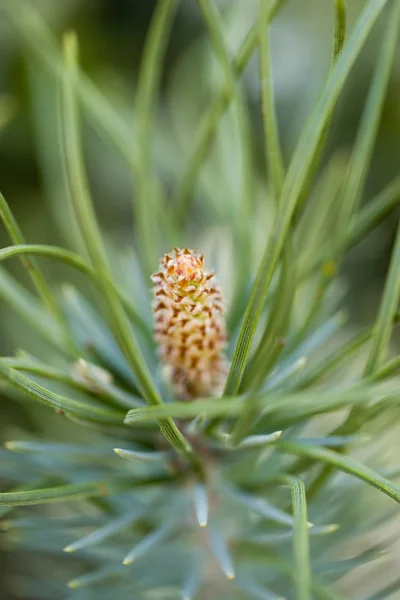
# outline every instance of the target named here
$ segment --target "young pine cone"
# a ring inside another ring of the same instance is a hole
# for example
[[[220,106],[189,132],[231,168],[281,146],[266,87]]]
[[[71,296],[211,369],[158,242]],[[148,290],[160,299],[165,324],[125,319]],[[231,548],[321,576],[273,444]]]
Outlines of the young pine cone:
[[[226,343],[226,335],[221,291],[215,280],[214,273],[208,273],[203,270],[203,256],[186,248],[182,250],[175,248],[171,254],[165,254],[161,261],[160,271],[151,277],[155,284],[154,291],[155,338],[159,345],[160,359],[166,367],[176,393],[180,398],[188,399],[216,394],[222,390],[226,373],[226,363],[223,353]]]

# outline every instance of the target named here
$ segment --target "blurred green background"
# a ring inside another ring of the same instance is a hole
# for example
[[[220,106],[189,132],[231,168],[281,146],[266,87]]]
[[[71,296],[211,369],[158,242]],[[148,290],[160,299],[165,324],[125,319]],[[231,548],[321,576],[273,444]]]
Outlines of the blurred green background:
[[[74,246],[73,227],[66,211],[66,189],[59,149],[58,114],[59,81],[47,69],[8,17],[0,13],[0,186],[29,242]],[[16,15],[20,4],[28,4],[38,11],[57,40],[69,29],[75,29],[79,36],[82,67],[112,104],[134,136],[134,91],[143,46],[155,3],[151,0],[13,0]],[[181,171],[182,157],[188,150],[203,109],[221,78],[195,0],[181,0],[165,61],[161,95],[157,109],[157,132],[154,154],[164,192],[168,195]],[[286,0],[272,26],[272,54],[278,117],[286,164],[290,158],[299,133],[315,101],[329,68],[333,25],[333,0]],[[103,230],[107,232],[111,245],[121,250],[135,244],[135,219],[132,215],[132,197],[136,189],[131,174],[111,144],[104,141],[89,123],[85,123],[85,144],[89,177]],[[392,213],[381,226],[351,252],[343,267],[344,304],[350,313],[349,327],[356,327],[374,315],[390,255],[398,214]],[[206,175],[196,189],[196,207],[193,213],[193,236],[205,240],[212,227],[218,228],[218,210],[213,211],[222,197],[228,203],[236,187],[238,151],[229,129],[229,121],[220,126],[216,163],[207,163]],[[354,69],[337,108],[327,147],[325,161],[336,154],[344,161],[353,143],[387,14],[385,10]],[[399,52],[386,101],[364,201],[370,198],[399,173],[400,123],[400,56]],[[259,101],[257,56],[253,56],[243,76],[243,92],[249,108],[249,125],[253,142],[253,158],[261,182],[263,176],[262,135]],[[253,22],[258,9],[258,0],[221,0],[217,3],[224,15],[228,45],[233,55]],[[11,355],[19,346],[32,351],[31,332],[0,299],[0,352]],[[5,440],[16,425],[35,427],[29,416],[21,413],[21,407],[5,399],[0,399],[0,439]],[[52,262],[43,261],[43,268],[55,283],[72,277]],[[349,30],[363,5],[363,0],[348,0]],[[14,260],[7,267],[25,283],[27,276]],[[0,555],[0,570],[6,575],[9,567]],[[10,243],[0,227],[0,241],[3,247]],[[262,252],[266,233],[261,230],[258,234]],[[254,188],[256,194],[263,194],[263,185]],[[256,213],[250,227],[258,228]]]

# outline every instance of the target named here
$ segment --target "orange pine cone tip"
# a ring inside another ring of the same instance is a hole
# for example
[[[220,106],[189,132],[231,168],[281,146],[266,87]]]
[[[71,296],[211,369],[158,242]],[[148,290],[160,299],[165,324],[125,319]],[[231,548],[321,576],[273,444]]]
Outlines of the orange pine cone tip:
[[[226,345],[226,334],[221,291],[212,272],[205,272],[203,266],[203,255],[191,250],[175,248],[172,253],[164,255],[160,264],[160,271],[151,276],[155,284],[153,309],[155,321],[154,335],[159,347],[160,359],[165,366],[176,393],[180,398],[188,399],[216,394],[221,391],[226,377],[227,366],[223,351]]]

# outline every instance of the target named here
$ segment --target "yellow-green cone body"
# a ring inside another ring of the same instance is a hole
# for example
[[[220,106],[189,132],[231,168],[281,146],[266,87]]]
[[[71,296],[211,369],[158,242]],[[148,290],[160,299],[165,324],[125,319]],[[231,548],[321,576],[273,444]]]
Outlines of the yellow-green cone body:
[[[226,375],[226,363],[223,352],[226,344],[226,334],[221,291],[212,272],[205,272],[203,268],[203,256],[189,249],[180,250],[176,248],[171,254],[165,254],[161,261],[160,271],[151,277],[155,284],[154,295],[155,338],[158,343],[161,361],[166,366],[176,394],[181,398],[187,399],[207,396],[219,393],[222,389]]]

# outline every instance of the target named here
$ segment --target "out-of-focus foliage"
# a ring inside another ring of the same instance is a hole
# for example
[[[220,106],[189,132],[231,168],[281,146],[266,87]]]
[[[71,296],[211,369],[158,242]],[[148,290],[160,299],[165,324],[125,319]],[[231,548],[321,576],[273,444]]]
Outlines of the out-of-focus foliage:
[[[2,243],[0,277],[2,355],[0,360],[2,440],[8,442],[1,452],[0,541],[5,558],[4,593],[13,598],[244,598],[396,598],[396,565],[382,550],[395,552],[396,504],[400,498],[396,451],[399,359],[390,348],[392,329],[398,320],[400,240],[395,241],[400,190],[397,151],[399,143],[399,1],[248,1],[70,2],[0,0],[1,65],[0,126],[1,191]],[[224,397],[178,403],[163,379],[151,334],[150,273],[157,268],[158,257],[175,245],[197,247],[215,269],[226,297],[231,366]],[[73,36],[63,34],[72,28],[79,34],[79,65]],[[101,227],[101,237],[91,211],[92,202]],[[10,257],[19,255],[25,262],[22,267]],[[343,49],[344,16],[348,33]]]

